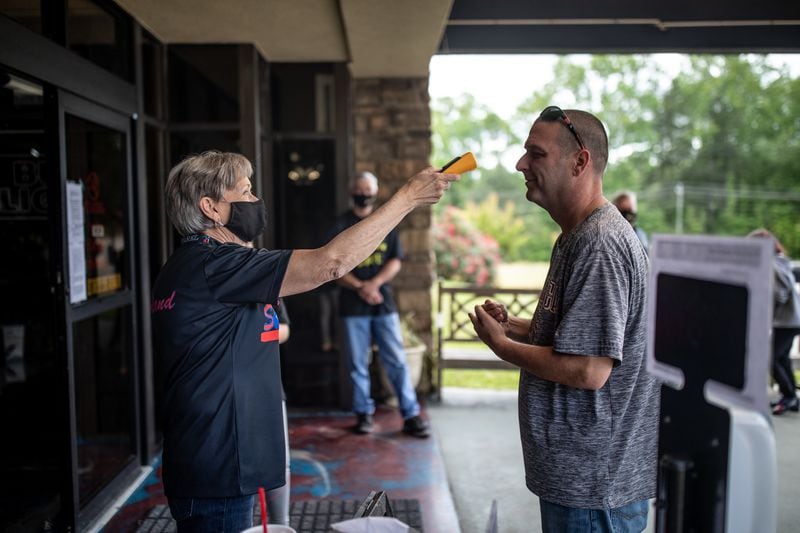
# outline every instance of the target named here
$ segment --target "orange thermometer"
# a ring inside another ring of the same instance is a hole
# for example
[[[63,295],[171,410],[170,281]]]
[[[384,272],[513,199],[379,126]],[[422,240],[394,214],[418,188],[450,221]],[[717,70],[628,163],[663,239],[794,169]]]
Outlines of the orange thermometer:
[[[440,172],[459,174],[473,170],[477,168],[477,163],[472,152],[468,152],[453,159],[443,166]]]

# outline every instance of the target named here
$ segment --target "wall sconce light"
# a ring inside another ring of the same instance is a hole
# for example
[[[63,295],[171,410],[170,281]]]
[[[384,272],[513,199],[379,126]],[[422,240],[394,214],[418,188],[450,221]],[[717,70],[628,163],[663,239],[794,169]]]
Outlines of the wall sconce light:
[[[324,169],[324,164],[318,164],[306,167],[305,167],[300,164],[300,155],[296,152],[291,152],[289,155],[289,159],[295,165],[288,171],[287,175],[288,179],[294,184],[300,186],[307,186],[311,185],[322,177],[322,172]]]

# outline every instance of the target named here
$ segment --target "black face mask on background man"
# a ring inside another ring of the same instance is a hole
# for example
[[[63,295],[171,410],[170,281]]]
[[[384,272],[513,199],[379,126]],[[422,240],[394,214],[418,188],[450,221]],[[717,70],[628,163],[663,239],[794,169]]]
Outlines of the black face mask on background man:
[[[637,213],[632,211],[626,211],[619,211],[622,215],[629,223],[634,224],[636,221],[637,217]]]
[[[363,208],[373,204],[376,197],[372,196],[357,194],[353,194],[352,198],[354,205],[360,208]]]
[[[224,226],[244,242],[251,242],[266,229],[266,209],[262,200],[260,199],[254,202],[240,201],[230,202],[231,210],[231,214],[230,221]]]

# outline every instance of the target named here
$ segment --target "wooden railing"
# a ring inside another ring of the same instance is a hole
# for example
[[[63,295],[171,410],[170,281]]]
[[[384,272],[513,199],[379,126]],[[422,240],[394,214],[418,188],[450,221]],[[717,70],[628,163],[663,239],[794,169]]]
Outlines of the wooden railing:
[[[441,281],[438,286],[437,345],[437,389],[441,395],[442,372],[444,368],[489,369],[504,369],[515,368],[493,354],[480,340],[475,333],[467,313],[474,312],[475,305],[482,304],[487,298],[504,304],[510,315],[532,318],[541,291],[537,289],[503,289],[491,287],[459,286],[448,285]]]

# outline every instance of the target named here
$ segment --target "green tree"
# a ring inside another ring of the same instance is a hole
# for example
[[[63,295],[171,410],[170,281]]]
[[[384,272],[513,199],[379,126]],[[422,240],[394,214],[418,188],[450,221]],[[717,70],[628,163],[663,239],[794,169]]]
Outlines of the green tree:
[[[763,57],[748,58],[735,56],[692,56],[689,69],[676,78],[664,95],[662,107],[656,117],[655,126],[662,140],[654,146],[654,160],[643,176],[650,187],[665,186],[670,189],[677,182],[685,184],[686,200],[684,228],[691,233],[741,235],[756,227],[767,225],[797,254],[797,225],[789,220],[797,220],[800,192],[798,158],[800,151],[798,136],[798,114],[800,103],[800,85],[786,73],[770,66]],[[675,216],[674,209],[667,208],[667,219]]]
[[[558,229],[542,209],[525,201],[525,187],[519,172],[496,163],[503,159],[502,141],[511,150],[521,150],[511,131],[526,132],[542,108],[550,104],[587,109],[601,118],[609,130],[610,162],[604,178],[607,196],[620,189],[632,189],[639,194],[639,222],[649,232],[673,232],[679,223],[685,232],[741,236],[756,227],[766,226],[780,238],[792,256],[800,258],[800,95],[800,81],[784,68],[776,68],[763,56],[690,56],[680,72],[665,73],[651,56],[618,56],[562,57],[555,64],[552,81],[519,106],[516,114],[505,124],[470,96],[434,105],[434,145],[445,160],[452,154],[468,149],[475,151],[482,169],[453,189],[462,189],[454,201],[463,207],[468,200],[479,203],[495,192],[500,206],[511,201],[518,219],[523,220],[528,238],[514,253],[529,259],[547,258]],[[682,216],[677,209],[679,186],[684,188]]]
[[[510,145],[518,141],[508,124],[500,117],[483,104],[476,102],[474,96],[467,94],[454,98],[447,97],[435,100],[432,105],[432,127],[433,159],[443,163],[455,156],[467,151],[471,151],[496,158]]]
[[[431,106],[432,114],[432,159],[435,166],[441,166],[454,157],[471,150],[478,161],[479,169],[464,175],[459,184],[448,193],[448,200],[451,205],[464,206],[466,201],[474,197],[472,192],[476,187],[487,165],[496,166],[499,158],[508,147],[519,143],[509,125],[500,117],[483,104],[478,103],[472,95],[462,95],[456,98],[443,98],[434,100]],[[437,212],[442,208],[437,207]]]

